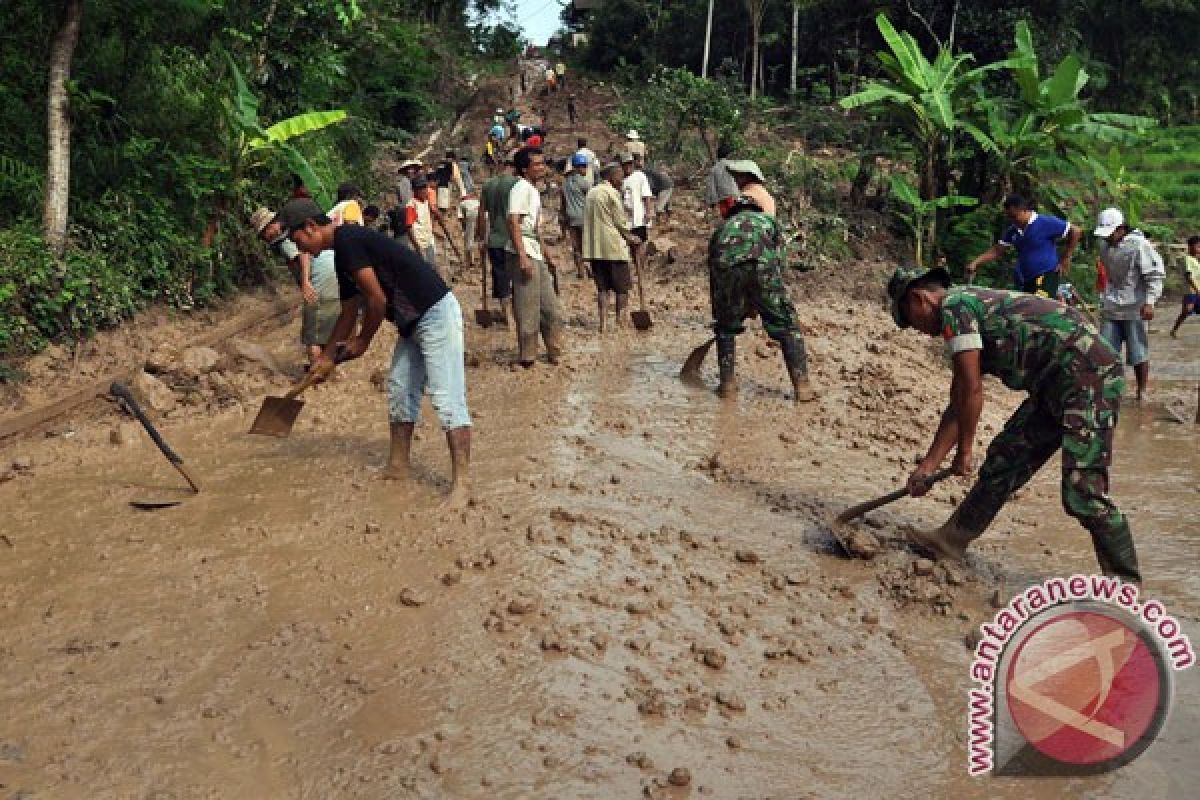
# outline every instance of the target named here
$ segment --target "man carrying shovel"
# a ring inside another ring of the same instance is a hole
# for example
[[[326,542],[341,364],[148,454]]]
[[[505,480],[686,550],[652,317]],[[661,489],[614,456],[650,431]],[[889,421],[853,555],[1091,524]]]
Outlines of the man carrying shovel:
[[[797,323],[797,314],[784,282],[783,271],[786,264],[786,247],[782,228],[774,216],[764,210],[758,198],[743,193],[736,198],[722,226],[710,237],[708,262],[720,382],[717,392],[724,397],[736,394],[736,336],[745,330],[744,321],[751,309],[758,314],[768,335],[779,343],[797,403],[813,402],[818,396],[809,381],[805,343]],[[761,172],[753,161],[735,161],[728,164],[731,174],[753,175],[763,193]]]
[[[1140,583],[1141,578],[1129,522],[1107,495],[1113,436],[1124,384],[1119,356],[1079,311],[1048,298],[1023,293],[963,286],[952,287],[946,270],[897,269],[887,285],[893,317],[899,328],[912,327],[931,336],[943,336],[954,363],[950,399],[928,452],[909,477],[908,488],[913,497],[927,493],[931,477],[951,450],[956,450],[952,468],[958,475],[970,474],[977,426],[983,406],[982,374],[993,374],[1011,389],[1028,391],[1028,396],[989,446],[976,483],[948,521],[936,530],[910,532],[912,543],[936,558],[962,559],[969,543],[985,531],[1008,498],[1023,486],[1061,447],[1062,453],[1062,504],[1090,533],[1102,572]]]
[[[312,200],[292,200],[279,212],[280,223],[300,249],[311,254],[333,249],[342,307],[329,342],[312,370],[321,375],[333,369],[335,353],[340,361],[362,357],[384,318],[395,324],[399,333],[388,382],[391,447],[384,478],[408,479],[411,443],[423,395],[427,390],[445,433],[451,456],[454,475],[446,506],[461,507],[468,499],[467,481],[470,455],[471,423],[465,393],[463,321],[458,301],[430,264],[391,237],[361,226],[336,226]],[[361,327],[352,337],[360,310],[364,311]]]

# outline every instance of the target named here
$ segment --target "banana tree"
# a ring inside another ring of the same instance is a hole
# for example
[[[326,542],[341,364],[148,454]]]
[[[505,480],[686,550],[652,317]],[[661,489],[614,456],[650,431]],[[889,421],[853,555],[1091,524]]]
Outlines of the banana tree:
[[[975,206],[978,201],[972,197],[956,195],[946,195],[927,200],[921,197],[917,189],[907,178],[900,174],[893,174],[891,178],[891,194],[905,206],[906,210],[899,210],[895,213],[908,227],[913,236],[915,263],[919,266],[925,266],[925,256],[927,248],[932,248],[935,230],[933,222],[939,209]]]
[[[226,115],[232,135],[230,162],[230,181],[233,192],[239,195],[249,188],[248,175],[265,166],[274,158],[282,158],[293,172],[301,177],[319,203],[326,207],[332,205],[332,198],[321,179],[301,153],[290,143],[293,139],[343,121],[348,116],[344,110],[315,111],[303,113],[286,119],[264,128],[259,119],[257,99],[249,89],[241,72],[231,58],[227,58],[234,83],[234,94],[226,103]]]
[[[1069,180],[1081,177],[1091,170],[1081,173],[1072,166],[1091,159],[1100,145],[1128,145],[1136,143],[1142,134],[1157,123],[1151,118],[1126,114],[1089,112],[1081,94],[1090,79],[1078,56],[1070,54],[1061,60],[1045,78],[1041,77],[1037,55],[1028,24],[1022,20],[1016,25],[1014,49],[1006,63],[1019,91],[1015,100],[1008,103],[992,101],[978,103],[987,117],[982,131],[976,128],[972,135],[983,149],[995,157],[999,167],[999,187],[1003,193],[1014,190],[1027,192],[1051,175],[1063,173]]]
[[[973,89],[987,72],[1003,68],[1008,63],[1003,61],[968,69],[973,57],[968,54],[955,54],[943,45],[932,62],[926,57],[912,34],[897,31],[885,14],[876,17],[876,24],[890,51],[876,53],[886,78],[869,81],[862,90],[841,100],[840,104],[843,109],[877,108],[891,115],[912,137],[918,152],[919,191],[923,199],[932,200],[946,184],[945,167],[949,162],[957,134],[983,135],[974,125],[969,116],[978,99]]]

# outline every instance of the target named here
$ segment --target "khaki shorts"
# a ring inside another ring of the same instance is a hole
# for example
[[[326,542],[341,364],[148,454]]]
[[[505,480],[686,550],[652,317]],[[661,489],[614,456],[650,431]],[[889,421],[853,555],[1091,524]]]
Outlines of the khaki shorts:
[[[331,337],[337,320],[341,311],[341,301],[335,297],[328,299],[319,299],[316,305],[303,305],[301,337],[304,346],[325,346]]]

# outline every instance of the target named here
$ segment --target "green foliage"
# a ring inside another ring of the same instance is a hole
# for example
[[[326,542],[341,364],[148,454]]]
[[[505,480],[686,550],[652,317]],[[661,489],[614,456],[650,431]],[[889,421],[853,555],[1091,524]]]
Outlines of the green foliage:
[[[635,84],[631,89],[632,96],[628,96],[607,122],[616,130],[637,129],[655,153],[678,155],[683,152],[689,136],[696,136],[704,149],[699,161],[708,161],[715,157],[719,142],[736,149],[741,146],[745,120],[742,110],[744,99],[739,88],[724,81],[702,79],[686,69],[659,69],[644,83]]]
[[[38,233],[46,158],[47,47],[59,22],[60,3],[11,0],[4,6],[9,35],[0,56],[0,102],[7,111],[0,138],[0,354],[29,353],[49,339],[86,335],[156,301],[186,308],[204,304],[239,286],[271,279],[276,272],[244,220],[259,204],[277,207],[288,194],[291,173],[302,173],[315,191],[351,179],[370,192],[370,165],[379,139],[405,143],[428,120],[459,100],[457,77],[474,71],[489,25],[471,27],[467,0],[436,3],[364,3],[359,0],[314,0],[304,3],[275,3],[268,0],[130,0],[120,3],[87,3],[68,87],[73,127],[69,247],[63,263],[46,264]]]
[[[926,262],[924,258],[928,234],[933,216],[940,210],[978,205],[976,198],[956,195],[946,195],[927,200],[921,197],[916,187],[900,174],[893,174],[891,178],[891,190],[894,197],[900,201],[902,208],[896,210],[897,217],[907,226],[913,237],[915,264],[919,266],[925,266]]]

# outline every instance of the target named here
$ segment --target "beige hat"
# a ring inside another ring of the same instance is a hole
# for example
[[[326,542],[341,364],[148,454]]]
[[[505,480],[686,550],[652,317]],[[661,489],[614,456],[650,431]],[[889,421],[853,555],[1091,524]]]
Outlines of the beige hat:
[[[405,161],[400,165],[399,169],[402,170],[406,169],[410,167],[423,167],[423,162],[417,159],[410,159]]]
[[[260,207],[251,215],[250,222],[257,235],[261,235],[263,230],[276,218],[276,214],[267,207]]]
[[[724,162],[726,170],[730,173],[736,173],[750,175],[760,184],[766,183],[763,175],[757,163],[751,160],[728,160]]]
[[[635,129],[630,129],[626,135],[626,139],[635,141],[640,139],[639,132]]]
[[[628,152],[622,152],[619,156],[619,161],[621,164],[634,163],[634,157],[632,153]]]

